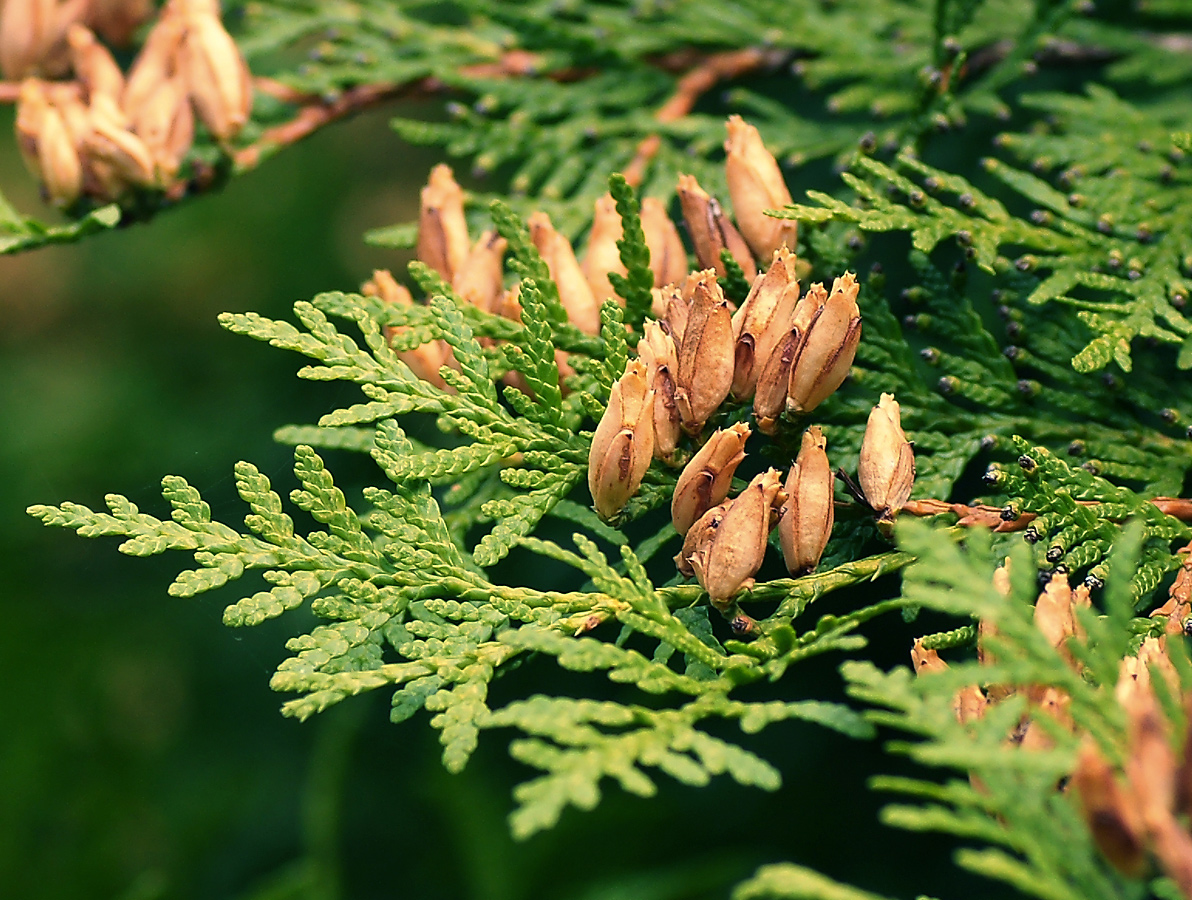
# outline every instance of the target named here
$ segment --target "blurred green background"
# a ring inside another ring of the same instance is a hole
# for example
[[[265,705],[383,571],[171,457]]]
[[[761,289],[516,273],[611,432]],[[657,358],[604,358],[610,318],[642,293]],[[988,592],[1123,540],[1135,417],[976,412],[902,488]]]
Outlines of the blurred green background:
[[[781,767],[786,784],[772,796],[722,780],[703,790],[660,780],[660,795],[647,802],[610,787],[597,812],[566,812],[559,829],[518,845],[505,827],[512,785],[532,774],[508,760],[501,735],[487,734],[465,774],[447,776],[425,718],[390,726],[385,696],[357,698],[305,725],[281,717],[267,683],[287,637],[308,625],[302,613],[253,629],[233,632],[220,625],[222,607],[240,596],[236,588],[190,600],[170,598],[165,589],[187,557],[133,559],[117,554],[115,539],[89,540],[42,526],[23,512],[28,505],[72,500],[100,508],[105,492],[123,493],[153,515],[167,513],[157,488],[162,474],[179,473],[202,491],[219,519],[238,526],[244,514],[230,481],[234,461],[251,459],[288,494],[290,450],[271,442],[272,430],[355,400],[352,388],[296,380],[300,358],[221,331],[215,317],[227,309],[288,318],[292,302],[323,290],[355,288],[378,265],[402,269],[400,254],[366,248],[359,236],[369,228],[415,217],[418,186],[436,159],[401,143],[387,128],[389,108],[327,130],[211,196],[140,225],[0,261],[0,568],[4,572],[0,611],[0,898],[383,898],[720,898],[760,863],[791,858],[862,885],[903,893],[982,894],[947,863],[947,846],[880,828],[864,776],[898,765],[866,746],[797,723],[776,726],[747,744]],[[20,209],[46,213],[10,139],[0,137],[0,185]],[[564,677],[547,661],[536,661],[497,684],[495,703]],[[834,659],[792,671],[797,696],[822,696],[839,690]],[[903,663],[910,631],[898,621],[873,628],[879,664]],[[368,461],[327,455],[350,496],[373,473]],[[11,110],[0,111],[0,135],[11,135]]]

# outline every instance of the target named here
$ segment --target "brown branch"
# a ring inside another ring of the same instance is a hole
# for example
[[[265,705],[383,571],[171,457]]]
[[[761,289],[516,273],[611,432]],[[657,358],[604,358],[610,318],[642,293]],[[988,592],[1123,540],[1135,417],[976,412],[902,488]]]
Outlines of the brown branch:
[[[1012,532],[1024,530],[1037,516],[1033,513],[1023,513],[1012,519],[1003,518],[1003,508],[986,505],[969,505],[932,499],[908,501],[901,510],[907,514],[922,517],[951,513],[960,517],[957,524],[964,526],[978,525],[988,527],[997,532]],[[1149,501],[1162,512],[1182,521],[1192,521],[1192,500],[1168,497],[1157,497]],[[1097,506],[1098,501],[1078,501],[1082,506]],[[1184,550],[1192,551],[1192,544]]]
[[[714,54],[699,59],[687,54],[673,54],[656,61],[661,68],[681,68],[685,64],[694,66],[679,79],[675,91],[667,101],[655,111],[654,118],[659,123],[673,122],[689,114],[701,97],[722,81],[739,77],[750,72],[773,64],[786,56],[785,52],[768,51],[757,48],[746,49]],[[624,176],[631,185],[639,186],[647,166],[661,148],[661,137],[655,133],[641,141],[633,158],[624,171]]]

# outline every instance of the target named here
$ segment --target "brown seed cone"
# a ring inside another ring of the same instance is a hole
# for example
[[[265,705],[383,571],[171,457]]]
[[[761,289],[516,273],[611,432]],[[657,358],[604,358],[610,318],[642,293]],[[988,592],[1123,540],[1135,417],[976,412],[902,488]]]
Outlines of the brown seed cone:
[[[756,258],[765,259],[782,246],[794,249],[797,233],[797,223],[793,220],[768,217],[763,212],[789,206],[793,201],[774,156],[766,149],[756,128],[748,124],[739,116],[730,116],[727,123],[728,139],[725,144],[726,154],[726,176],[737,225]]]
[[[585,277],[569,241],[554,228],[548,215],[542,212],[536,212],[530,216],[527,222],[532,240],[549,269],[552,278],[558,287],[559,297],[570,322],[586,334],[597,335],[600,331],[600,307]]]
[[[712,507],[720,504],[728,496],[734,473],[745,456],[744,446],[750,434],[749,427],[741,422],[726,429],[718,430],[694,455],[680,474],[673,493],[671,508],[673,525],[679,534],[685,535],[699,518]]]
[[[154,160],[158,174],[158,183],[165,184],[176,175],[183,159],[193,143],[194,129],[194,114],[184,84],[178,76],[162,82],[157,89],[137,110],[130,123],[130,129],[141,138]]]
[[[66,74],[69,68],[69,56],[66,40],[66,30],[85,14],[89,0],[4,0],[0,5],[0,74],[9,79],[15,80],[33,76],[56,77]]]
[[[642,200],[640,214],[641,222],[650,256],[650,265],[653,272],[656,287],[680,283],[688,273],[688,257],[677,228],[671,219],[664,204],[656,198],[648,197]]]
[[[755,477],[744,491],[730,502],[713,534],[691,554],[688,561],[701,585],[718,608],[724,609],[736,594],[753,586],[753,577],[763,561],[775,508],[785,500],[778,470],[770,469]]]
[[[89,0],[85,23],[113,46],[122,47],[128,45],[135,31],[154,14],[153,0]]]
[[[453,283],[456,273],[464,267],[470,251],[470,245],[464,209],[464,192],[455,180],[451,168],[441,163],[432,169],[426,186],[421,189],[419,223],[416,250],[417,258],[437,272],[449,284]]]
[[[735,399],[744,400],[753,396],[761,371],[776,347],[790,331],[799,294],[799,287],[795,275],[795,257],[783,247],[774,253],[770,268],[754,279],[750,292],[733,316],[735,348],[735,363],[732,395]]]
[[[799,342],[799,331],[793,328],[782,339],[773,351],[762,369],[755,389],[753,411],[760,431],[768,435],[776,434],[778,420],[785,411],[790,373]]]
[[[646,365],[639,360],[630,360],[622,377],[612,388],[608,405],[594,434],[589,457],[588,480],[596,511],[606,520],[615,516],[636,492],[652,459],[654,435],[652,416],[653,393],[646,380]]]
[[[778,525],[780,540],[787,569],[795,577],[814,571],[824,551],[834,523],[834,478],[826,452],[826,441],[820,428],[812,426],[804,433],[799,455],[792,465],[785,484],[787,499],[781,511]]]
[[[700,266],[705,269],[712,268],[721,276],[727,273],[720,256],[721,250],[727,248],[750,282],[756,276],[757,270],[749,247],[723,211],[719,203],[701,188],[694,176],[682,175],[679,180],[677,189],[684,218],[687,224]]]
[[[581,266],[597,305],[613,297],[624,307],[624,299],[618,296],[609,278],[609,272],[624,275],[628,273],[621,261],[617,241],[621,239],[623,230],[621,219],[611,194],[606,194],[596,200],[593,221],[589,234],[584,260]]]
[[[680,346],[676,384],[676,401],[684,429],[690,434],[698,435],[707,419],[716,411],[727,396],[731,387],[734,366],[731,315],[728,303],[714,277],[706,274],[695,286],[691,309]]]
[[[503,259],[508,243],[494,231],[487,231],[482,234],[469,253],[463,264],[454,275],[452,286],[456,293],[465,301],[485,312],[495,313],[503,288]]]
[[[788,409],[798,414],[812,411],[838,388],[848,374],[860,339],[861,321],[856,299],[859,286],[851,273],[835,280],[832,290],[805,330],[792,367],[788,396]]]
[[[660,323],[649,319],[645,324],[643,339],[638,344],[638,356],[646,363],[648,371],[647,378],[654,391],[654,403],[653,416],[655,437],[654,455],[668,464],[675,464],[677,446],[681,433],[680,419],[675,398],[675,373],[677,369],[677,351],[673,340]]]
[[[874,407],[870,414],[860,453],[858,479],[866,499],[881,520],[888,521],[902,508],[911,493],[915,471],[913,452],[901,428],[899,406],[891,394],[882,394],[878,405]]]
[[[710,509],[702,515],[686,533],[682,549],[674,558],[677,568],[685,577],[694,577],[695,571],[691,563],[695,553],[712,540],[730,504],[726,502]]]
[[[455,389],[449,386],[439,370],[445,365],[458,369],[458,364],[449,346],[442,339],[434,339],[407,350],[398,351],[398,356],[413,372],[418,378],[450,393],[455,393]],[[414,306],[414,301],[409,291],[395,279],[389,270],[375,270],[372,279],[362,285],[361,292],[366,296],[376,296],[386,302],[402,306]],[[391,343],[405,330],[404,326],[386,328],[386,335]]]

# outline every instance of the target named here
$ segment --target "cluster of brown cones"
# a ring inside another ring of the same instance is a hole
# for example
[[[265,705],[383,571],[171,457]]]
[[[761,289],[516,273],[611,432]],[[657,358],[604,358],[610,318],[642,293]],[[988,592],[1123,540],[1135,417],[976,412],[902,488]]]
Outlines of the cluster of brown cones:
[[[1112,764],[1091,734],[1084,737],[1070,784],[1074,787],[1096,846],[1117,869],[1133,877],[1145,876],[1151,857],[1188,900],[1192,900],[1192,832],[1187,825],[1192,814],[1192,692],[1182,693],[1187,728],[1176,736],[1157,699],[1153,679],[1161,678],[1172,697],[1181,698],[1179,678],[1165,648],[1171,634],[1144,639],[1136,656],[1123,658],[1114,696],[1128,724],[1128,742],[1120,765]],[[988,706],[1025,692],[1030,709],[1007,740],[1026,749],[1048,749],[1055,743],[1041,720],[1045,717],[1071,732],[1077,729],[1068,711],[1070,697],[1061,689],[1049,686],[1011,687],[1003,685],[968,686],[953,698],[954,714],[962,723],[981,717]],[[1083,585],[1071,589],[1065,574],[1054,574],[1035,605],[1035,623],[1074,669],[1081,670],[1067,643],[1084,637],[1075,611],[1090,604],[1089,589]],[[920,676],[948,667],[937,653],[916,642],[911,658]],[[977,658],[985,663],[990,657],[984,642],[991,629],[982,622]],[[1173,603],[1155,613],[1168,615],[1169,632],[1181,630]],[[1009,592],[1008,569],[1004,567],[995,573],[995,584],[1004,594]],[[1187,615],[1186,603],[1179,610]]]
[[[763,212],[792,202],[775,158],[765,149],[757,130],[735,115],[727,122],[726,175],[740,232],[717,203],[690,175],[679,179],[678,196],[700,266],[725,274],[720,252],[727,247],[750,279],[758,273],[755,258],[768,259],[781,247],[794,247],[796,223],[765,216]],[[440,274],[459,296],[484,311],[521,321],[518,285],[504,287],[502,262],[507,243],[493,232],[486,232],[474,243],[469,235],[464,210],[464,195],[448,166],[436,166],[421,194],[417,257]],[[547,213],[537,212],[527,219],[531,238],[548,267],[570,322],[586,334],[599,334],[601,303],[616,296],[608,274],[625,274],[617,244],[623,228],[612,197],[606,194],[598,200],[582,261],[568,239],[555,229]],[[642,200],[640,214],[654,276],[654,314],[664,319],[672,299],[690,289],[688,253],[663,200],[649,196]],[[404,361],[422,378],[442,386],[441,365],[454,365],[448,348],[441,341],[401,350]],[[402,304],[415,302],[385,269],[376,271],[364,291]],[[564,354],[559,354],[561,376],[571,373]],[[788,258],[793,278],[793,256]]]
[[[42,182],[51,203],[69,208],[83,195],[102,202],[112,200],[135,188],[165,189],[174,181],[194,138],[196,116],[216,140],[224,143],[236,135],[248,120],[252,102],[251,75],[237,47],[221,23],[218,0],[169,0],[149,31],[144,44],[126,76],[109,51],[81,21],[68,22],[61,32],[65,66],[56,64],[57,39],[42,50],[54,64],[22,62],[17,72],[73,73],[73,80],[48,81],[30,75],[21,83],[16,124],[18,143],[27,166]],[[0,23],[8,21],[14,7],[23,5],[46,6],[33,0],[5,0]],[[10,56],[24,61],[33,52],[8,51]],[[0,48],[6,33],[0,28]]]

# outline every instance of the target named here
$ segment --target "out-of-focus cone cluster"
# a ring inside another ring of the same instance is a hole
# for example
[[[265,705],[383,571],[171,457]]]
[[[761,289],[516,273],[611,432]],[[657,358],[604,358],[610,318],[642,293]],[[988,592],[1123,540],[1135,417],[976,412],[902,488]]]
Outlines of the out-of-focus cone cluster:
[[[251,75],[234,42],[221,23],[218,3],[213,0],[171,0],[164,6],[126,77],[106,48],[77,16],[62,27],[63,66],[26,62],[30,50],[18,50],[6,27],[21,7],[36,7],[41,18],[71,6],[25,0],[6,0],[0,12],[0,66],[19,75],[74,73],[73,81],[49,81],[27,76],[20,87],[16,126],[18,142],[28,168],[42,180],[51,203],[67,208],[84,195],[100,201],[115,199],[131,188],[165,188],[173,182],[193,141],[196,115],[216,140],[226,143],[247,123],[252,103]],[[103,11],[105,33],[120,36],[137,20],[141,6],[95,3],[90,8]]]
[[[1071,780],[1096,846],[1115,867],[1134,878],[1145,875],[1149,855],[1188,900],[1192,900],[1192,834],[1187,823],[1192,813],[1192,692],[1183,692],[1186,732],[1173,742],[1172,726],[1162,712],[1152,681],[1160,677],[1171,696],[1181,699],[1178,675],[1165,650],[1170,634],[1144,638],[1136,656],[1123,658],[1114,694],[1129,726],[1123,765],[1114,767],[1091,735],[1085,734]],[[981,717],[988,706],[1020,693],[1026,695],[1028,710],[1006,741],[1026,749],[1048,749],[1055,744],[1041,720],[1045,717],[1071,732],[1079,732],[1068,710],[1070,699],[1064,690],[1049,686],[970,685],[955,694],[953,711],[961,723]],[[1084,639],[1076,611],[1090,604],[1089,589],[1083,585],[1071,589],[1065,574],[1054,574],[1035,604],[1035,624],[1078,674],[1082,669],[1068,646],[1070,639]],[[921,676],[948,667],[938,654],[917,640],[911,654],[915,669]],[[983,622],[979,632],[978,659],[984,663],[993,660],[986,645],[993,629]],[[1009,592],[1008,568],[996,571],[994,583],[1004,594]],[[1182,756],[1173,750],[1173,744],[1181,744]]]
[[[71,63],[68,47],[68,34],[72,26],[79,24],[89,27],[115,46],[126,45],[135,29],[153,14],[153,4],[148,0],[0,0],[0,75],[11,80],[33,77],[56,78],[68,73]]]

